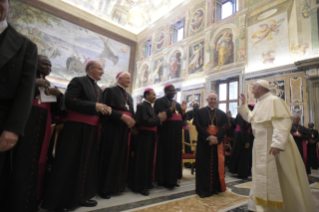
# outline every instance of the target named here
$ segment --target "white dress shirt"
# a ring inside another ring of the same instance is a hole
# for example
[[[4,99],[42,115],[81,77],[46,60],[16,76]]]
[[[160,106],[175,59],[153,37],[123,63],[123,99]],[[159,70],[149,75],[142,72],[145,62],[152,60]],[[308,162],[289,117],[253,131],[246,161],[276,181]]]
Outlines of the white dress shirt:
[[[7,21],[5,20],[4,20],[0,22],[0,35],[8,26]]]

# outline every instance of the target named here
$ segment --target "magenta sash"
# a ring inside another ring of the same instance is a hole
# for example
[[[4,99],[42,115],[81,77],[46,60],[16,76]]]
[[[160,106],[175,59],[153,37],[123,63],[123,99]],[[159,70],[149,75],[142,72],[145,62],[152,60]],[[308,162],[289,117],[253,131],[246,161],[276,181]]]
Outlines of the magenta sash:
[[[303,148],[303,156],[305,167],[308,167],[306,166],[307,162],[307,143],[304,139],[302,142]]]
[[[137,130],[144,130],[157,132],[157,127],[151,127],[141,126],[137,128],[139,129]]]
[[[236,125],[236,127],[235,131],[240,132],[241,130],[241,126],[240,125]]]
[[[45,132],[44,139],[42,145],[40,156],[38,164],[38,177],[37,196],[38,201],[41,197],[42,193],[42,187],[44,177],[46,161],[49,144],[50,140],[51,124],[52,120],[51,119],[51,103],[42,103],[42,101],[39,105],[39,99],[35,97],[31,106],[40,107],[47,110],[47,119]]]
[[[68,113],[68,115],[66,119],[67,121],[71,121],[83,123],[95,126],[98,126],[99,124],[99,116],[93,115],[88,115],[84,114],[69,110]]]
[[[189,129],[188,125],[184,126],[183,125],[182,129],[186,130],[190,130]]]
[[[302,140],[302,144],[303,148],[302,156],[304,161],[305,167],[307,167],[306,163],[307,161],[307,144],[305,140]],[[298,134],[296,132],[292,132],[293,136],[294,135]]]
[[[166,119],[166,121],[182,121],[182,115],[180,114],[172,113],[172,116],[171,117]]]

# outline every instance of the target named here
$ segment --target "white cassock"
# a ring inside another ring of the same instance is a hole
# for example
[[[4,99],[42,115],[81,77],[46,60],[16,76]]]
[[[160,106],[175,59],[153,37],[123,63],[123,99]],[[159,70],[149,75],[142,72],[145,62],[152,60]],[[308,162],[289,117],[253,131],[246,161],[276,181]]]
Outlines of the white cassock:
[[[275,212],[279,211],[292,212],[314,212],[315,208],[304,164],[294,140],[290,132],[292,126],[290,121],[293,117],[285,102],[281,99],[269,93],[261,96],[253,111],[248,110],[247,105],[239,106],[238,110],[242,117],[248,122],[252,124],[253,133],[255,137],[254,142],[253,151],[252,184],[248,204],[248,209],[252,211],[263,212]],[[269,151],[272,146],[282,150],[278,156],[269,155]]]

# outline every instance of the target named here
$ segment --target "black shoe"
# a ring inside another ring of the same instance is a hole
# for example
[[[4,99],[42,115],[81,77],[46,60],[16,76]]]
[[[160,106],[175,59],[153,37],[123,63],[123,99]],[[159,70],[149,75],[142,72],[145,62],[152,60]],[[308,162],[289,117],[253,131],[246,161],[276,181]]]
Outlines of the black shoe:
[[[149,191],[146,189],[142,189],[144,190],[139,191],[140,194],[144,196],[149,196]]]
[[[201,198],[205,198],[208,197],[202,194],[198,196]]]
[[[111,193],[107,192],[108,193],[100,193],[99,196],[104,199],[110,199],[111,197]]]
[[[55,209],[54,212],[68,212],[68,209],[58,208],[59,209]]]
[[[148,186],[148,189],[153,189],[154,187],[153,183],[152,185]]]
[[[173,185],[176,187],[180,187],[181,186],[177,183]]]
[[[80,204],[80,206],[87,207],[93,207],[97,206],[97,201],[93,200],[88,200]]]
[[[213,194],[217,194],[218,196],[219,192],[218,191],[214,191],[216,192],[213,192]]]

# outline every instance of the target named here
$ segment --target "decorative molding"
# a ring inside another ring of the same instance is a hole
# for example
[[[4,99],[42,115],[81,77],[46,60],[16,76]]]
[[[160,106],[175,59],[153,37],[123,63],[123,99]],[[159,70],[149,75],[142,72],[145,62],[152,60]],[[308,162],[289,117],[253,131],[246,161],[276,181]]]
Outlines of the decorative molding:
[[[290,65],[285,65],[278,67],[276,67],[268,69],[264,69],[259,71],[253,72],[245,73],[245,79],[259,77],[266,76],[268,75],[282,73],[292,71],[296,71],[297,69],[296,65],[294,64],[288,64]]]
[[[297,61],[294,63],[297,68],[300,69],[307,69],[315,67],[318,67],[319,65],[319,61],[317,57],[315,58],[307,59],[305,60]]]
[[[137,35],[137,40],[138,42],[146,37],[151,33],[152,33],[158,29],[159,28],[164,27],[174,19],[178,17],[179,16],[186,14],[190,8],[194,8],[206,1],[204,0],[185,0],[184,3],[181,4],[173,9],[167,14],[165,15],[161,18],[156,21],[147,28],[141,32]],[[185,26],[187,23],[187,19],[190,17],[185,17]]]

